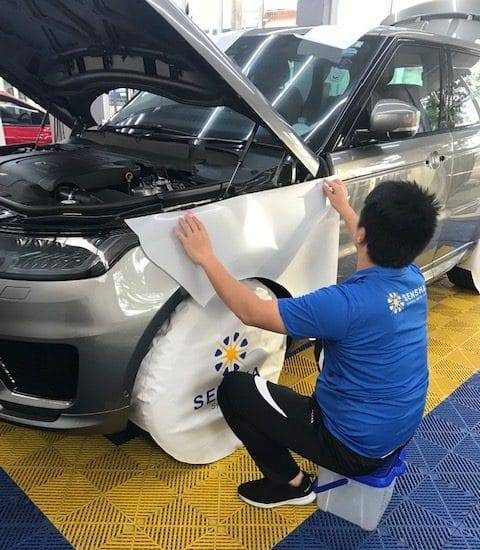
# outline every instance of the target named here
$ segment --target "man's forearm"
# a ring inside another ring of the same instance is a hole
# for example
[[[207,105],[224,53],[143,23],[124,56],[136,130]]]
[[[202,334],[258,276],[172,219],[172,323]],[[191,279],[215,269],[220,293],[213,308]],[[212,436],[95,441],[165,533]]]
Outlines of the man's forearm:
[[[246,286],[233,277],[223,265],[215,256],[212,256],[201,265],[205,272],[216,292],[229,309],[241,320],[246,324],[252,323],[252,314],[259,299],[257,295]]]
[[[348,231],[351,237],[353,238],[356,232],[358,225],[359,218],[358,214],[354,211],[352,207],[348,206],[345,210],[339,211],[340,215],[345,222]]]

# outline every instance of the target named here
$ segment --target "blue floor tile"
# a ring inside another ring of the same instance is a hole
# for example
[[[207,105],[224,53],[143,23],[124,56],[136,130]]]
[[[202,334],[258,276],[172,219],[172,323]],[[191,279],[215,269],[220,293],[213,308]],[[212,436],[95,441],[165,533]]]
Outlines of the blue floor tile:
[[[469,433],[465,426],[463,429],[439,416],[432,414],[426,417],[418,430],[417,435],[426,439],[447,449],[452,449],[458,445]]]
[[[330,514],[318,511],[276,546],[276,550],[294,550],[311,549],[326,550],[480,550],[480,374],[476,374],[425,418],[416,435],[407,447],[408,471],[397,482],[392,500],[377,530],[369,533]]]
[[[67,541],[25,494],[10,478],[4,471],[0,468],[0,550],[72,550],[72,546]]]
[[[418,467],[422,472],[429,471],[435,467],[439,463],[448,455],[449,450],[420,436],[418,436],[413,438],[407,447],[407,451],[408,461]]]
[[[457,445],[453,450],[457,454],[463,456],[476,463],[480,465],[480,435],[474,434],[469,434],[461,441]]]
[[[417,504],[426,510],[441,518],[446,522],[457,525],[462,522],[475,507],[478,500],[473,494],[448,483],[440,479],[433,479],[429,476],[409,495],[408,500]]]

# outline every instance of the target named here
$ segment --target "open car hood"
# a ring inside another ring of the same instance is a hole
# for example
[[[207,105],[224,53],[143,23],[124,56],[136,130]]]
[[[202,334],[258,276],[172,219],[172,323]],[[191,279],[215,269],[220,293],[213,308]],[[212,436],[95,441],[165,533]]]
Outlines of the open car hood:
[[[90,112],[90,105],[101,93],[119,87],[136,88],[158,93],[176,100],[207,106],[226,105],[242,112],[270,129],[296,158],[316,177],[319,165],[317,159],[292,128],[271,106],[258,90],[190,19],[168,0],[7,0],[0,13],[0,75],[70,127],[80,124],[90,126],[95,124]]]

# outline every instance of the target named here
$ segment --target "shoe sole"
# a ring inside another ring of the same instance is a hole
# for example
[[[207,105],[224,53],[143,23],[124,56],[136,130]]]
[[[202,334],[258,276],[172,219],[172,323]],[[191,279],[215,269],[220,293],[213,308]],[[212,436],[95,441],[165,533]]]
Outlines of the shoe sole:
[[[313,491],[311,493],[303,497],[288,500],[274,503],[262,503],[253,501],[239,494],[239,498],[248,504],[255,507],[265,509],[283,506],[290,505],[298,506],[310,504],[316,500],[316,495]]]

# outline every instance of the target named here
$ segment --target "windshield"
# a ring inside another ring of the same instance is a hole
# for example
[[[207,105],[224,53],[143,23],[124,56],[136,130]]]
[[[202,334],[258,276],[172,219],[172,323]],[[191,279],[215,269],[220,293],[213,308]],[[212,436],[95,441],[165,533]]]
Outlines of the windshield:
[[[227,49],[226,53],[265,96],[274,108],[282,115],[304,140],[319,144],[329,132],[352,91],[360,79],[378,43],[378,39],[371,36],[364,37],[345,50],[336,48],[292,34],[268,34],[262,35],[242,36]],[[140,92],[107,122],[108,126],[155,126],[201,138],[244,140],[248,138],[254,123],[245,116],[225,106],[205,107],[182,103],[148,92]],[[267,130],[261,128],[257,135],[257,141],[272,142],[272,138]]]

